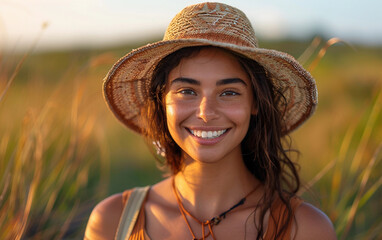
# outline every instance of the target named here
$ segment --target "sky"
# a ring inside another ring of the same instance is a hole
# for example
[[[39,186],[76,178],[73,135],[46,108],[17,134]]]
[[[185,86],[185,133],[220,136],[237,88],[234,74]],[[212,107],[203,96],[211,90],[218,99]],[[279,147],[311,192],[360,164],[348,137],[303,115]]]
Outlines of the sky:
[[[187,5],[198,3],[204,1],[177,0],[38,0],[0,0],[0,50],[22,51],[33,46],[41,50],[68,49],[74,47],[100,47],[127,43],[131,41],[148,41],[155,37],[161,37],[172,18]],[[246,13],[254,28],[258,38],[269,39],[281,39],[287,37],[311,37],[316,33],[321,33],[328,37],[338,37],[348,42],[378,45],[382,45],[382,0],[376,0],[235,0],[221,0],[220,2],[234,6]]]

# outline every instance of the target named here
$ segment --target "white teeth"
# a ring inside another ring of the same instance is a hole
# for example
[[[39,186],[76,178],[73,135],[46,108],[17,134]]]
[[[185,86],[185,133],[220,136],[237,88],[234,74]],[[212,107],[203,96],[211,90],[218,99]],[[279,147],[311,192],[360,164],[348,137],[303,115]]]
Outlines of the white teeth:
[[[208,131],[194,130],[190,130],[190,131],[193,135],[198,137],[201,138],[206,139],[210,139],[218,137],[225,133],[228,130],[224,129],[226,130],[212,131]]]
[[[203,138],[207,138],[207,132],[206,131],[202,131],[201,137]]]
[[[196,131],[196,134],[195,135],[199,137],[203,136],[202,135],[202,132],[200,131]]]

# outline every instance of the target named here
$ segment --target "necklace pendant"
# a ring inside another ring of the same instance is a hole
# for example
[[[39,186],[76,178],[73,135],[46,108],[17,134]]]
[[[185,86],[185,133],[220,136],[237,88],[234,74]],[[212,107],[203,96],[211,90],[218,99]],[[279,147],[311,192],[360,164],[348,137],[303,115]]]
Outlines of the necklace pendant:
[[[220,223],[221,219],[220,217],[215,217],[210,220],[210,221],[212,225],[218,225]]]

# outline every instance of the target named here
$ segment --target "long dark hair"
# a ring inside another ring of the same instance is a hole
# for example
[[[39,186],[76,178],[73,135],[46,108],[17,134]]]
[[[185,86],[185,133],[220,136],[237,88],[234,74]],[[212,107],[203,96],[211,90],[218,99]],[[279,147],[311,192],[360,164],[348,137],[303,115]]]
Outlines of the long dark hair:
[[[285,106],[285,98],[282,93],[277,90],[272,83],[272,79],[262,66],[257,63],[257,62],[226,50],[221,49],[230,53],[235,56],[240,64],[250,77],[253,89],[254,101],[258,110],[257,114],[251,116],[249,129],[241,145],[244,163],[249,171],[263,184],[265,189],[262,201],[260,215],[260,221],[257,227],[258,231],[257,239],[262,239],[265,231],[263,224],[266,212],[270,209],[275,198],[280,198],[287,208],[287,219],[274,237],[275,240],[285,231],[287,226],[292,220],[293,213],[291,207],[290,200],[297,192],[300,186],[300,182],[295,163],[291,161],[288,155],[290,151],[290,138],[285,134],[282,122],[284,110],[280,110],[277,106]],[[183,163],[181,157],[182,151],[172,138],[167,127],[164,103],[164,93],[169,72],[178,65],[181,59],[197,53],[202,49],[212,46],[201,46],[197,47],[189,47],[183,48],[169,55],[160,61],[155,70],[151,81],[150,96],[144,111],[142,111],[143,117],[146,121],[146,126],[144,134],[150,143],[154,141],[161,151],[165,152],[166,156],[164,161],[165,165],[169,167],[172,173],[175,174],[182,170]]]

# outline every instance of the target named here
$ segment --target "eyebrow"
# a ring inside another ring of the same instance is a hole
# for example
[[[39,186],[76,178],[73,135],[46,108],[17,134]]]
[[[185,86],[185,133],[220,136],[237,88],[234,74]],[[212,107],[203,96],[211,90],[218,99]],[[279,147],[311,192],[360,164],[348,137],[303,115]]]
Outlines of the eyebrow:
[[[216,82],[216,86],[226,85],[228,84],[239,83],[244,85],[247,86],[247,85],[242,79],[238,78],[226,78],[228,79],[223,79],[219,80]],[[181,77],[173,80],[170,84],[171,85],[175,83],[187,83],[192,85],[196,85],[200,86],[201,85],[200,81],[191,78],[187,78]]]
[[[227,78],[229,79],[225,79],[219,80],[216,84],[216,86],[225,85],[227,84],[240,83],[246,86],[248,85],[241,79],[239,78]]]
[[[175,83],[187,83],[193,85],[200,85],[202,84],[198,81],[194,79],[188,78],[178,77],[180,78],[177,78],[172,81],[171,81],[170,85],[174,84]]]

